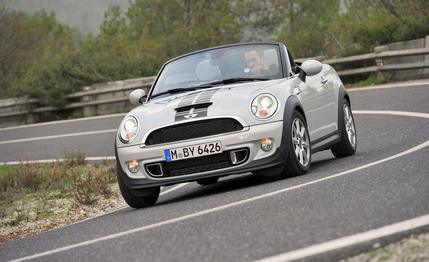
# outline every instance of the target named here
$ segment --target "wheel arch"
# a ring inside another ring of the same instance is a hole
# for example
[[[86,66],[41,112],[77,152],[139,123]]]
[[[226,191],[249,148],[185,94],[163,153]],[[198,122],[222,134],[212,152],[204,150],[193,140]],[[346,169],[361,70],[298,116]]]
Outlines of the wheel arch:
[[[344,97],[347,101],[348,102],[350,107],[351,107],[351,102],[348,94],[347,91],[344,95]]]
[[[294,110],[299,112],[304,118],[305,121],[307,122],[305,114],[303,109],[301,105],[299,104],[297,104],[294,109]]]
[[[282,145],[286,145],[282,147],[285,148],[289,148],[290,143],[291,143],[289,138],[291,137],[291,131],[289,127],[291,122],[293,121],[293,115],[295,111],[297,111],[303,116],[305,121],[307,121],[303,107],[298,97],[292,95],[292,96],[288,97],[285,104],[283,115],[283,127],[281,143]],[[282,153],[285,155],[285,160],[288,156],[289,152],[286,150]],[[311,142],[311,138],[310,136],[310,140]]]
[[[286,121],[291,121],[292,116],[294,111],[298,111],[304,118],[305,122],[306,120],[306,116],[302,105],[298,97],[294,96],[290,96],[285,103],[283,120]]]

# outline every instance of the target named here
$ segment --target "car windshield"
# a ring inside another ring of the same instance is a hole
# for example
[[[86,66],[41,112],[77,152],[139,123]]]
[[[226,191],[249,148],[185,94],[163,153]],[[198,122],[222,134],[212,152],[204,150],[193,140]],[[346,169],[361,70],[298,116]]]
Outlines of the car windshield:
[[[229,84],[238,82],[277,79],[282,78],[282,72],[280,60],[279,49],[277,45],[263,44],[257,44],[253,45],[242,45],[219,48],[201,52],[186,56],[173,61],[165,65],[159,76],[151,96],[154,97],[166,94],[184,92],[201,88],[208,88],[213,86]]]

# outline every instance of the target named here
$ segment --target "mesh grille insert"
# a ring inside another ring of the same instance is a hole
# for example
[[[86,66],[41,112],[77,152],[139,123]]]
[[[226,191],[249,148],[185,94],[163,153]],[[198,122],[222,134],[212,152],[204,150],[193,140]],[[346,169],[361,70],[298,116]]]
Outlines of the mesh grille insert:
[[[221,134],[238,131],[243,129],[243,127],[237,120],[230,118],[219,118],[217,119],[210,119],[179,124],[158,129],[149,134],[145,142],[146,145],[153,145],[185,140]]]

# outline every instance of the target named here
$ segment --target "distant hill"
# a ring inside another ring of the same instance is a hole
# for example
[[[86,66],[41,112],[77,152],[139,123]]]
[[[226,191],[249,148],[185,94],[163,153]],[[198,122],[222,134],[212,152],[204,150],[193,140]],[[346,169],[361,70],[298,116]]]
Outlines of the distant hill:
[[[103,15],[106,9],[111,5],[119,5],[123,11],[126,11],[130,0],[0,0],[0,3],[14,10],[20,10],[31,14],[41,10],[54,11],[58,20],[68,25],[79,29],[80,32],[87,33],[98,33],[100,24],[103,20]]]

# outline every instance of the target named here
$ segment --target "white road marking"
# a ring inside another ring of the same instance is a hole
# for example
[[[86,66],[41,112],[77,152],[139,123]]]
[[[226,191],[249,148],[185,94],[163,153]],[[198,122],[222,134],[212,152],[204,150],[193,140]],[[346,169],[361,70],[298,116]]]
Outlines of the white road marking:
[[[86,117],[74,119],[62,120],[54,121],[39,123],[24,125],[9,127],[0,128],[0,132],[2,131],[9,130],[26,128],[33,127],[44,126],[51,125],[55,125],[65,123],[70,123],[82,121],[94,120],[106,118],[112,118],[117,117],[124,116],[127,114],[125,113],[119,113],[117,114],[104,115],[98,116]]]
[[[417,151],[429,146],[429,139],[423,143],[404,151],[389,157],[376,161],[351,169],[332,175],[301,184],[268,193],[242,200],[197,212],[179,217],[148,225],[117,233],[108,235],[101,237],[66,246],[27,256],[13,260],[11,261],[24,261],[42,257],[66,251],[80,247],[86,246],[100,242],[114,239],[128,235],[176,223],[189,219],[205,215],[241,205],[272,196],[298,189],[318,183],[339,177],[386,162],[409,154]]]
[[[190,183],[180,183],[182,184],[178,184],[175,186],[160,193],[160,197],[161,196],[171,192],[175,191],[189,184]]]
[[[402,111],[387,111],[379,110],[381,111],[375,110],[353,110],[353,114],[366,114],[373,115],[371,114],[378,115],[392,115],[405,116],[414,117],[425,118],[429,118],[429,113],[414,112]]]
[[[11,140],[0,141],[0,145],[7,144],[18,143],[36,141],[61,138],[67,137],[71,137],[88,135],[92,135],[108,133],[112,133],[117,132],[117,129],[109,129],[107,130],[101,130],[93,131],[81,132],[71,133],[56,135],[45,136],[37,137],[26,138]]]
[[[353,110],[354,115],[355,114],[378,115],[391,115],[406,116],[424,118],[429,118],[429,114],[427,113],[414,112],[402,111],[393,111],[371,110]],[[17,165],[23,163],[49,163],[59,161],[64,161],[64,159],[43,159],[41,160],[18,161],[12,161],[0,162],[0,165]],[[91,161],[115,160],[114,156],[106,156],[102,157],[87,157],[86,160]],[[0,143],[5,142],[13,143],[12,139],[11,141],[0,141]],[[105,130],[108,132],[112,132],[117,130],[111,129],[113,130]],[[62,136],[73,135],[73,134],[66,134]],[[37,140],[37,138],[29,138],[32,139]],[[93,131],[96,132],[101,132],[99,131]],[[80,133],[73,133],[78,134]],[[45,138],[48,139],[50,138]]]
[[[371,90],[384,89],[396,88],[396,87],[400,88],[401,87],[415,87],[428,86],[429,88],[429,81],[425,79],[425,80],[410,81],[404,82],[394,83],[379,85],[364,87],[359,87],[351,88],[347,89],[348,92],[363,91]]]
[[[116,114],[104,115],[98,116],[86,117],[75,119],[63,120],[47,122],[17,126],[0,128],[0,132],[2,131],[9,130],[26,128],[42,126],[62,124],[63,123],[70,123],[82,121],[93,120],[101,119],[106,118],[122,117],[126,115],[126,113],[120,113]],[[386,89],[398,87],[418,87],[422,86],[429,85],[429,80],[418,80],[416,81],[399,82],[397,83],[385,84],[372,86],[351,88],[347,89],[348,92],[364,91],[369,90],[382,89]]]
[[[81,222],[86,222],[93,219],[113,213],[123,209],[128,208],[127,204],[126,206],[122,206],[105,213],[97,215],[93,217],[88,218],[83,220],[72,223],[65,226],[64,227],[68,227],[73,225],[83,223]],[[189,184],[190,183],[180,183],[160,193],[160,196],[162,196],[177,190]],[[51,229],[53,230],[60,229],[58,228],[54,228],[56,229]],[[63,227],[59,227],[62,228],[64,228]],[[163,187],[162,188],[163,190]]]
[[[51,163],[59,161],[60,162],[65,161],[65,159],[59,158],[57,159],[48,159],[34,160],[14,161],[10,161],[0,162],[0,165],[10,165],[29,164],[50,163]],[[100,157],[101,156],[97,157],[87,157],[86,156],[85,161],[97,161],[114,160],[116,159],[115,156],[106,156]]]
[[[415,218],[386,226],[349,236],[336,239],[330,241],[296,250],[277,255],[259,260],[256,262],[269,262],[292,261],[305,258],[335,250],[351,246],[395,234],[401,233],[421,227],[429,225],[429,215],[426,215]]]

